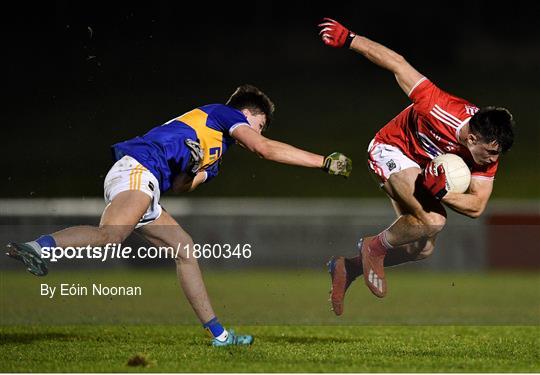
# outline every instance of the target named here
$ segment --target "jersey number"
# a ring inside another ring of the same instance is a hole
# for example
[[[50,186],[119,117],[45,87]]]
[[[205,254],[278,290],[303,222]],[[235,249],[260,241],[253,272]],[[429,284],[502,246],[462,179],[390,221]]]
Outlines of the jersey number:
[[[209,153],[210,157],[210,161],[218,160],[221,154],[221,148],[219,147],[212,147],[214,148],[210,148]]]

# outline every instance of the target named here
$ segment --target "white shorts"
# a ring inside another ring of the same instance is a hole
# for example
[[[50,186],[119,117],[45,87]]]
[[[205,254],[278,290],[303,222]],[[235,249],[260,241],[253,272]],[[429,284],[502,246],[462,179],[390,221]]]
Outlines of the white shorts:
[[[116,196],[123,191],[136,190],[142,191],[152,199],[150,206],[136,226],[138,228],[155,220],[162,214],[162,208],[159,203],[160,197],[159,183],[154,175],[134,158],[126,155],[116,162],[111,168],[105,178],[104,185],[104,197],[107,207]]]
[[[382,181],[381,185],[387,181],[391,175],[405,169],[411,168],[413,167],[421,169],[419,165],[404,154],[398,147],[381,143],[377,143],[373,138],[368,147],[368,166],[380,179]]]

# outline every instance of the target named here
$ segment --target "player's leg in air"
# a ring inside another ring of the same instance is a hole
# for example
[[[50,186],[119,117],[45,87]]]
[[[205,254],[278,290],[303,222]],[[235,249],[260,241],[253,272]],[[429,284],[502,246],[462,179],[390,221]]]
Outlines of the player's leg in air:
[[[328,265],[332,281],[331,301],[334,312],[338,315],[343,314],[345,292],[357,277],[364,275],[365,282],[373,293],[380,298],[386,294],[386,282],[384,274],[384,267],[393,266],[408,262],[424,259],[433,253],[437,234],[443,229],[446,219],[445,208],[419,184],[418,180],[421,170],[415,167],[411,167],[392,174],[381,186],[390,198],[398,218],[392,225],[382,232],[375,236],[368,236],[361,238],[358,244],[360,255],[351,258],[339,257],[332,258]],[[394,155],[394,160],[399,159]]]
[[[386,282],[384,274],[384,267],[393,266],[412,261],[422,260],[432,254],[437,236],[444,226],[446,219],[446,214],[442,204],[425,191],[418,181],[421,170],[414,166],[393,174],[380,185],[390,198],[398,219],[387,229],[375,236],[368,236],[361,238],[358,244],[360,255],[351,258],[339,257],[332,258],[328,265],[332,280],[332,286],[331,297],[333,310],[337,315],[341,315],[343,311],[343,303],[346,290],[357,277],[364,275],[365,281],[372,292],[379,297],[383,297],[386,293]]]
[[[139,228],[144,237],[156,244],[175,244],[181,243],[192,244],[191,239],[171,217],[159,205],[160,194],[156,178],[132,157],[125,156],[114,164],[105,179],[105,199],[107,204],[98,227],[86,226],[75,226],[47,235],[42,236],[34,241],[25,243],[10,243],[7,247],[7,255],[25,264],[29,272],[38,276],[45,276],[48,272],[47,262],[42,258],[42,248],[84,247],[89,245],[95,247],[119,243],[125,240],[134,229]],[[177,264],[181,286],[200,321],[214,336],[212,343],[215,346],[238,345],[249,345],[254,339],[250,336],[240,336],[225,330],[214,315],[196,259],[188,259],[184,254],[180,254]],[[172,225],[172,229],[161,227]],[[184,180],[193,180],[190,176]]]
[[[7,255],[24,263],[29,272],[37,276],[45,276],[48,272],[47,262],[42,257],[42,248],[53,249],[51,248],[80,247],[89,245],[98,247],[108,244],[121,243],[133,230],[150,205],[151,199],[147,194],[136,190],[127,190],[119,193],[105,209],[98,227],[88,226],[74,226],[48,235],[44,235],[33,241],[25,243],[18,243],[12,242],[7,245]]]
[[[53,248],[80,247],[90,246],[95,247],[119,243],[125,240],[136,227],[159,217],[161,209],[156,202],[159,198],[159,189],[153,189],[152,186],[157,186],[157,181],[152,174],[132,157],[126,156],[119,160],[113,165],[105,178],[104,187],[106,207],[103,213],[98,227],[90,226],[74,226],[48,235],[44,235],[33,241],[25,243],[11,243],[7,245],[8,249],[7,255],[24,263],[27,267],[28,271],[37,276],[45,276],[48,272],[46,260],[48,255],[43,253],[42,249],[46,252]]]
[[[163,211],[160,217],[153,222],[138,229],[137,232],[154,245],[160,247],[168,247],[180,252],[176,254],[176,269],[178,278],[185,295],[203,326],[210,332],[213,337],[212,344],[215,346],[238,345],[250,345],[253,341],[253,337],[249,335],[236,335],[233,330],[227,331],[218,321],[211,305],[210,301],[196,257],[190,256],[185,246],[187,246],[192,249],[193,243],[192,239],[187,232],[185,232],[172,216],[165,211]]]

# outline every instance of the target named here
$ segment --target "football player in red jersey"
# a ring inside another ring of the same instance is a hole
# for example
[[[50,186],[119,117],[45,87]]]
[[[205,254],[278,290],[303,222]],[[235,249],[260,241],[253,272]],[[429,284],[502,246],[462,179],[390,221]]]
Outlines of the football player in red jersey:
[[[372,62],[394,74],[398,84],[411,100],[412,104],[401,112],[377,133],[368,148],[368,166],[377,177],[381,186],[390,198],[398,217],[396,221],[378,235],[362,238],[358,243],[360,255],[353,258],[335,257],[328,263],[332,280],[331,300],[336,315],[342,315],[345,292],[354,279],[363,274],[366,285],[378,297],[385,297],[387,290],[384,267],[425,258],[433,252],[437,234],[445,227],[446,213],[442,203],[461,214],[474,218],[481,216],[491,194],[499,157],[513,145],[513,117],[505,108],[489,107],[479,109],[468,101],[444,92],[410,65],[401,55],[380,44],[352,32],[335,20],[325,18],[319,26],[321,39],[326,45],[336,48],[348,48],[364,56]],[[458,154],[470,166],[472,178],[468,191],[462,194],[447,191],[444,167],[433,168],[432,159],[444,153]]]

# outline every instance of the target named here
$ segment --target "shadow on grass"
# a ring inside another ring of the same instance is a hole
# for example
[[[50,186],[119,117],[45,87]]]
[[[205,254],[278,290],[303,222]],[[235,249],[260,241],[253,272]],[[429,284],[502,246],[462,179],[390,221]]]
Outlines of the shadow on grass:
[[[46,333],[2,333],[0,339],[0,346],[4,345],[17,344],[28,344],[32,343],[36,341],[71,341],[74,339],[80,339],[80,335],[71,334],[65,333],[51,332]]]
[[[322,336],[324,337],[308,336],[304,337],[296,336],[289,336],[267,335],[260,335],[259,341],[263,341],[277,343],[284,343],[284,342],[292,344],[310,344],[333,343],[355,343],[360,342],[363,340],[352,338],[334,337]]]

